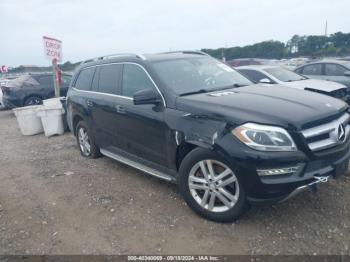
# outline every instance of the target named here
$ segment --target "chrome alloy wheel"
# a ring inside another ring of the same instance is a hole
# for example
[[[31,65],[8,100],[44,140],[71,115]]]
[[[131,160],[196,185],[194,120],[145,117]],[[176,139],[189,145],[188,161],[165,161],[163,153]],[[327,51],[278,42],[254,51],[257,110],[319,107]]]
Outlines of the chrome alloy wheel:
[[[26,100],[26,105],[29,106],[34,105],[38,105],[42,104],[42,100],[40,98],[34,97],[32,98],[30,98],[27,102]]]
[[[238,201],[240,191],[239,188],[239,184],[235,175],[232,170],[220,161],[207,159],[209,160],[203,160],[195,164],[190,171],[188,182],[190,193],[197,203],[203,208],[212,212],[225,212],[232,208]]]
[[[85,156],[89,156],[91,152],[91,146],[87,131],[86,130],[85,128],[81,127],[80,127],[78,131],[78,139],[80,148],[82,152]]]

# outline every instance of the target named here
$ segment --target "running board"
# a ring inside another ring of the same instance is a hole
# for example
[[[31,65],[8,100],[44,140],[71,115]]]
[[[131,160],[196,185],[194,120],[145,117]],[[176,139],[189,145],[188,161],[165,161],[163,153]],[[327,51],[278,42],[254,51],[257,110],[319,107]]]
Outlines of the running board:
[[[165,180],[169,181],[173,181],[174,179],[170,176],[164,173],[153,168],[151,168],[147,166],[137,162],[129,159],[120,155],[116,154],[104,149],[100,149],[100,152],[104,155],[117,161],[123,163],[127,165],[135,168],[148,174],[159,178]]]

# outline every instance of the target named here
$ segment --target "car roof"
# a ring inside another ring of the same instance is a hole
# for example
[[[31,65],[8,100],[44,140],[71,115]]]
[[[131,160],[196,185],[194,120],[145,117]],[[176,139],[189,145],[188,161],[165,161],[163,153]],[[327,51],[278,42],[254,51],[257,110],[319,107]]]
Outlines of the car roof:
[[[234,58],[236,59],[227,60],[230,61],[260,61],[262,62],[267,60],[269,59],[259,58]]]
[[[144,55],[148,61],[154,62],[155,61],[162,61],[179,59],[186,58],[207,57],[205,56],[210,57],[207,55],[203,54],[199,54],[188,52],[182,53],[172,52],[168,52],[166,53],[150,54],[146,54]]]
[[[249,65],[247,66],[241,66],[236,68],[236,70],[246,69],[257,70],[263,70],[273,68],[281,68],[280,66],[264,65]]]
[[[175,51],[173,52],[169,52],[150,54],[135,54],[129,53],[123,54],[119,54],[103,56],[86,60],[81,63],[80,68],[84,68],[90,66],[101,64],[109,63],[128,62],[153,62],[173,60],[185,58],[211,57],[209,55],[203,52],[199,51]]]
[[[314,64],[325,63],[334,63],[338,64],[345,65],[349,63],[350,62],[345,60],[331,59],[321,59],[323,60],[312,61],[314,62],[307,63],[303,65],[302,66]]]
[[[330,63],[337,64],[341,65],[349,69],[350,69],[350,65],[349,61],[344,60],[332,59],[321,59],[323,60],[319,60],[303,64],[294,69],[294,71],[295,71],[309,65],[320,64]]]

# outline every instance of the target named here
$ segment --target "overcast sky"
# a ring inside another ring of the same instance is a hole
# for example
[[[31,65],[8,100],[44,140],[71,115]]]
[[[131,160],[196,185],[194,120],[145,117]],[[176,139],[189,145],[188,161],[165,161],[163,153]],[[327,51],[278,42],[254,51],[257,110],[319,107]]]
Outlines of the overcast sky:
[[[350,32],[350,0],[344,0],[236,0],[96,0],[59,0],[55,1],[45,0],[0,0],[0,17],[2,25],[0,31],[0,64],[14,66],[25,64],[49,65],[49,61],[44,58],[42,35],[58,38],[63,41],[63,61],[69,60],[74,62],[96,56],[122,52],[134,52],[145,53],[184,49],[188,50],[193,49],[226,47],[247,45],[266,40],[275,40],[286,41],[296,34],[302,35],[307,34],[319,35],[324,33],[325,21],[328,20],[328,32],[333,33],[338,31]]]

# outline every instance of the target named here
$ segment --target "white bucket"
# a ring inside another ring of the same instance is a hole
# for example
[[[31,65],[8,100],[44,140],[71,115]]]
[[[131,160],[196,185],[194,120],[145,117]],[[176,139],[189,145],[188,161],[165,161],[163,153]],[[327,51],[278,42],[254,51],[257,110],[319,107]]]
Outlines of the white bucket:
[[[41,120],[37,115],[36,110],[42,107],[43,106],[29,106],[25,107],[12,109],[17,119],[18,124],[23,135],[33,135],[41,133],[44,131],[43,126]]]
[[[55,107],[53,106],[59,107],[63,108],[62,107],[61,99],[65,97],[58,97],[60,98],[54,97],[56,98],[52,98],[44,100],[43,101],[43,105],[46,106]]]
[[[37,114],[41,119],[42,124],[44,129],[45,136],[49,137],[50,136],[56,135],[60,135],[64,134],[64,127],[62,117],[63,112],[64,114],[64,109],[60,107],[54,106],[55,107],[42,106],[44,107],[37,109]]]

